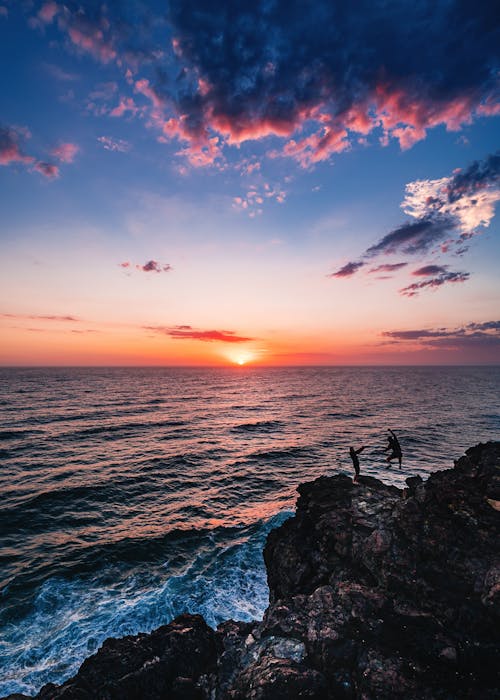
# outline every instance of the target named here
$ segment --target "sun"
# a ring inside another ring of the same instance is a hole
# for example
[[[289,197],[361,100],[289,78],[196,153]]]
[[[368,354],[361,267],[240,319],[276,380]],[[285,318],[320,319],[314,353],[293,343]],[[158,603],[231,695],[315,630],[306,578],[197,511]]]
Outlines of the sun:
[[[246,365],[252,362],[255,358],[254,354],[248,351],[239,351],[237,352],[233,352],[227,355],[228,359],[235,365],[242,366]]]

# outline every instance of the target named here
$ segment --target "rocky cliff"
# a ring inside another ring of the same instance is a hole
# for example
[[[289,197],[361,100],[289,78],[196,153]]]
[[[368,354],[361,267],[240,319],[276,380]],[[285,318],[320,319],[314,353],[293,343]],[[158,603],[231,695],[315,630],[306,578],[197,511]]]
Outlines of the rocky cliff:
[[[225,622],[214,632],[200,616],[183,615],[152,633],[107,640],[98,652],[84,662],[76,676],[59,687],[47,684],[36,697],[40,700],[197,700],[362,699],[499,699],[498,657],[500,598],[499,526],[500,522],[500,441],[473,447],[448,470],[434,473],[424,482],[418,477],[409,478],[404,491],[369,477],[361,477],[358,485],[346,476],[323,477],[299,487],[296,515],[270,534],[264,552],[270,591],[270,604],[261,623]]]

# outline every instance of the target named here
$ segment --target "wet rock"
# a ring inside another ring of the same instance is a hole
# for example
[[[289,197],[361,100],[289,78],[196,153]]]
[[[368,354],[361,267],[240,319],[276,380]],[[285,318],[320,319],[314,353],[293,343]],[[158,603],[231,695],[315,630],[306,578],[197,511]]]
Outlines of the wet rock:
[[[162,626],[150,634],[142,634],[116,639],[111,638],[105,641],[99,651],[84,662],[76,676],[59,687],[49,684],[43,687],[37,698],[41,700],[142,700],[146,698],[169,698],[173,700],[201,700],[206,696],[200,680],[203,675],[214,671],[217,657],[214,631],[208,627],[200,615],[180,615],[169,625]]]
[[[296,515],[270,534],[264,552],[270,591],[270,604],[261,623],[223,622],[214,633],[199,616],[184,615],[151,634],[107,640],[98,652],[84,662],[77,675],[62,686],[46,685],[38,695],[39,700],[272,700],[310,698],[321,700],[388,700],[394,698],[409,700],[492,700],[499,697],[498,648],[500,621],[500,561],[498,553],[500,514],[494,504],[500,503],[500,442],[474,446],[448,470],[432,474],[425,482],[419,477],[409,477],[404,491],[362,475],[357,486],[346,476],[323,477],[299,487]]]

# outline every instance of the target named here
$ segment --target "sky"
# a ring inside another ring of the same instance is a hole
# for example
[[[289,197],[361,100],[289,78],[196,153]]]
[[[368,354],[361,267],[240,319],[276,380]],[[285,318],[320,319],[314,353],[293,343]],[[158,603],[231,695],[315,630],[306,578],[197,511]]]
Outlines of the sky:
[[[5,366],[56,365],[214,365],[499,364],[500,356],[499,200],[500,196],[500,17],[496,2],[459,0],[328,0],[239,0],[103,1],[0,0],[0,294],[0,364]]]

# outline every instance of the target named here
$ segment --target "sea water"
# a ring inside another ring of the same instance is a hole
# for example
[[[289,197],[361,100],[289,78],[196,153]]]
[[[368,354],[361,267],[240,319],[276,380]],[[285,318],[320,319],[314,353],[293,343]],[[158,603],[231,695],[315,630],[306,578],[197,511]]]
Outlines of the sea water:
[[[245,368],[165,369],[150,368],[0,369],[0,696],[14,692],[35,693],[48,681],[60,683],[75,673],[84,658],[95,652],[106,637],[150,631],[184,611],[203,614],[212,627],[224,619],[250,620],[261,618],[269,599],[262,553],[267,533],[292,514],[298,485],[324,474],[353,473],[347,449],[367,445],[360,457],[362,472],[401,486],[407,476],[450,467],[463,450],[477,442],[500,438],[500,367],[325,368]],[[403,469],[386,466],[387,427],[396,431],[404,451]]]

